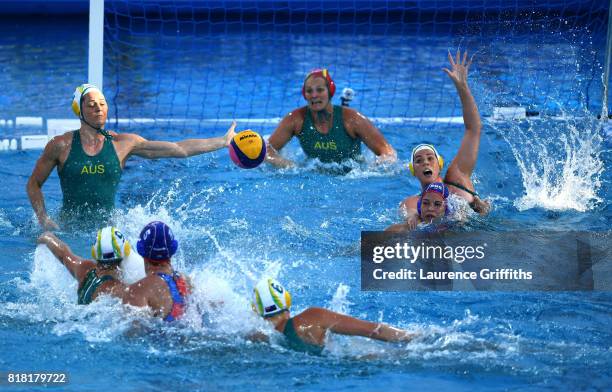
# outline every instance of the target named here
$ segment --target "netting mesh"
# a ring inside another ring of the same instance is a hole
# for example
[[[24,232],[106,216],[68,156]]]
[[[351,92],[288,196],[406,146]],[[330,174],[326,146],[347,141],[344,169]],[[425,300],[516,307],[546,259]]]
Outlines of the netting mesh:
[[[304,75],[313,68],[328,67],[337,84],[336,104],[343,88],[350,87],[357,93],[350,105],[376,121],[405,122],[428,125],[427,119],[462,115],[460,105],[450,81],[441,70],[448,62],[445,54],[460,47],[476,55],[470,78],[478,102],[484,115],[490,114],[493,106],[523,106],[531,111],[554,114],[578,111],[596,113],[601,110],[602,79],[608,12],[607,1],[536,0],[460,1],[159,1],[132,0],[128,1],[106,1],[104,75],[106,93],[111,99],[111,118],[152,119],[158,124],[172,122],[175,126],[198,127],[212,125],[234,118],[245,119],[242,124],[269,123],[271,127],[289,111],[305,104],[300,92]]]

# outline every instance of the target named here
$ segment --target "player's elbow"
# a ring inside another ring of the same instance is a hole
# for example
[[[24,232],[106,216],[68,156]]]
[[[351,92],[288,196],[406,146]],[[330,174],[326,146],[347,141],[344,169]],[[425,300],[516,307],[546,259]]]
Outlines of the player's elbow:
[[[482,124],[479,118],[477,118],[477,119],[468,125],[466,125],[466,131],[467,133],[471,133],[478,134],[479,135],[482,129]]]
[[[40,190],[42,186],[42,182],[38,181],[35,177],[34,175],[31,175],[28,180],[26,184],[26,190],[27,194],[31,197],[31,195],[35,192]]]
[[[192,151],[189,149],[189,145],[180,142],[178,143],[173,143],[171,144],[169,150],[168,148],[168,153],[169,157],[176,158],[186,158],[190,156],[194,155],[198,152]]]
[[[174,156],[174,157],[179,158],[186,158],[196,154],[190,153],[189,152],[182,148],[179,148],[176,152]]]

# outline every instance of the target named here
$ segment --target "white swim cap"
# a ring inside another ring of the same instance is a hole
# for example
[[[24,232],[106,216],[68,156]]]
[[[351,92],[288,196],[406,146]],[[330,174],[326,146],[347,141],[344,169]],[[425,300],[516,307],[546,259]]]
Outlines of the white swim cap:
[[[74,94],[73,93],[72,109],[76,116],[80,118],[81,116],[81,108],[83,97],[86,94],[91,92],[96,91],[103,95],[99,88],[92,84],[82,84],[76,88]]]
[[[416,146],[413,149],[411,156],[411,161],[414,165],[414,157],[416,153],[422,150],[428,150],[432,151],[438,158],[439,155],[437,151],[433,145],[429,144],[420,144]]]
[[[433,152],[436,157],[438,161],[440,170],[444,167],[444,161],[443,157],[439,154],[433,145],[429,144],[419,144],[413,148],[411,155],[411,160],[409,164],[409,168],[412,175],[415,176],[414,163],[414,158],[416,153],[422,150],[429,150]]]
[[[130,243],[118,229],[114,227],[108,226],[98,231],[95,244],[92,247],[92,257],[100,263],[114,263],[121,262],[125,257],[129,256],[131,249]]]
[[[273,279],[269,278],[264,278],[254,287],[254,295],[252,305],[254,310],[262,317],[269,317],[290,309],[291,305],[291,296],[289,293],[280,283]]]

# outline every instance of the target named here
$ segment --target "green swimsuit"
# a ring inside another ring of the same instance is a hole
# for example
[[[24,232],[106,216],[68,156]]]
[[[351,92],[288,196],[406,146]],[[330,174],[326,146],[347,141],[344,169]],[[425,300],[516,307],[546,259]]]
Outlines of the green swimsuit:
[[[323,347],[314,344],[308,343],[298,336],[295,330],[293,323],[293,318],[290,318],[287,322],[283,331],[283,333],[285,336],[289,347],[294,350],[309,353],[315,355],[319,355],[323,352]]]
[[[97,274],[95,268],[93,268],[88,272],[84,281],[82,285],[78,289],[78,304],[88,304],[92,302],[93,295],[96,291],[100,285],[107,281],[115,280],[112,276],[108,275],[104,275],[99,278]]]
[[[119,160],[111,140],[105,138],[103,147],[97,155],[89,156],[83,151],[79,131],[74,131],[70,152],[61,170],[58,170],[63,197],[62,213],[71,215],[82,211],[113,210],[115,202],[115,196],[122,172]]]
[[[303,125],[300,133],[297,137],[304,152],[309,158],[317,158],[324,163],[335,162],[339,163],[346,160],[359,158],[361,154],[361,141],[350,137],[344,127],[342,112],[342,106],[333,106],[333,123],[331,128],[328,133],[324,135],[317,131],[313,123],[312,114],[309,108],[306,109]]]
[[[453,186],[470,194],[475,198],[479,198],[478,194],[474,191],[472,191],[461,185],[457,183],[444,180],[444,183],[447,185]],[[476,200],[473,200],[473,201],[469,203],[469,205],[475,212],[479,213],[481,212],[477,205]]]
[[[466,192],[470,194],[475,197],[478,197],[478,194],[474,191],[472,191],[461,185],[457,183],[444,180],[444,183],[447,185],[453,186]]]

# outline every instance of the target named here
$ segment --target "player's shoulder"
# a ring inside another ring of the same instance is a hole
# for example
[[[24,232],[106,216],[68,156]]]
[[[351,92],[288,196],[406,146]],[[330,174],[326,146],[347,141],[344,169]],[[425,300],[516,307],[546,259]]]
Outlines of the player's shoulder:
[[[291,111],[283,118],[283,122],[284,122],[286,126],[288,125],[294,133],[299,131],[302,127],[305,119],[307,107],[303,106],[305,107],[300,107],[295,109]]]
[[[48,142],[44,150],[43,155],[52,159],[56,159],[68,150],[69,150],[72,144],[74,133],[79,131],[68,131],[63,134],[54,136]]]
[[[348,120],[367,120],[367,117],[355,109],[349,107],[343,106],[342,107],[342,112],[343,118],[344,118]]]
[[[57,135],[53,137],[49,140],[49,144],[53,147],[67,147],[71,145],[74,135],[74,134],[79,131],[69,131],[59,135]]]
[[[133,133],[120,133],[113,131],[109,131],[109,132],[112,136],[114,141],[118,142],[129,141],[134,141],[143,139],[140,135]]]
[[[308,324],[317,322],[328,317],[332,312],[324,308],[318,307],[310,307],[293,317],[299,322]]]
[[[305,117],[307,108],[305,105],[304,107],[300,107],[293,110],[288,113],[285,117],[285,118],[290,119],[294,121],[303,121]]]

